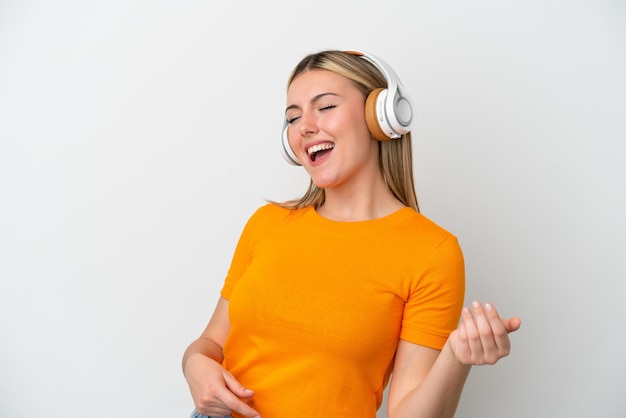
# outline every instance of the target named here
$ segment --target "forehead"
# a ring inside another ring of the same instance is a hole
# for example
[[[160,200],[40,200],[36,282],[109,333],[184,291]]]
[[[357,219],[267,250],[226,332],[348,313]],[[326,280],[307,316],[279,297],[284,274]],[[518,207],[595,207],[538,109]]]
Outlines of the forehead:
[[[287,96],[288,102],[304,100],[305,101],[321,93],[332,93],[342,95],[360,93],[352,81],[346,77],[328,70],[316,69],[311,70],[307,70],[296,76],[288,87]]]

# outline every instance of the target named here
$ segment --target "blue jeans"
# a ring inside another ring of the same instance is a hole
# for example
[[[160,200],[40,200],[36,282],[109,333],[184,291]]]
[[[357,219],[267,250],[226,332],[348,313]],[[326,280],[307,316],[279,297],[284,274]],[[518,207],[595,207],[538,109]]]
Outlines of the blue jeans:
[[[191,415],[190,418],[232,418],[231,415],[223,416],[225,417],[209,416],[199,414],[194,408],[194,410]]]

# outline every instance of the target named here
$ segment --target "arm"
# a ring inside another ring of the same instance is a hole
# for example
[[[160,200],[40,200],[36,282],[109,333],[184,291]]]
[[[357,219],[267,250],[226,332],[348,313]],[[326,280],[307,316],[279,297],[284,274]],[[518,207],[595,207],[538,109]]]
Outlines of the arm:
[[[253,391],[244,387],[226,370],[221,365],[223,358],[223,347],[230,329],[230,324],[228,316],[228,301],[221,297],[207,326],[199,338],[190,344],[184,354],[182,363],[184,375],[188,383],[197,411],[204,415],[227,415],[234,411],[238,412],[248,417],[257,417],[260,415],[245,402],[253,396]]]
[[[389,418],[420,417],[452,417],[456,410],[466,380],[470,370],[471,365],[494,364],[509,353],[510,349],[509,333],[518,330],[521,323],[520,318],[501,319],[492,304],[483,306],[476,302],[472,306],[472,310],[465,308],[462,314],[463,320],[458,329],[452,332],[441,352],[401,340],[398,346],[388,399],[388,414]]]

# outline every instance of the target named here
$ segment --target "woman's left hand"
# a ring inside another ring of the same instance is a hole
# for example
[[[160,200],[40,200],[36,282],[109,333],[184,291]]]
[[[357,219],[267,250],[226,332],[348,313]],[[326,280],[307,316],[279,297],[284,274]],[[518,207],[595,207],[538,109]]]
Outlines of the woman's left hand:
[[[522,321],[517,317],[505,319],[501,318],[492,303],[487,303],[483,306],[479,302],[474,301],[471,308],[464,308],[462,312],[462,321],[458,328],[449,335],[448,344],[458,361],[467,365],[475,365],[494,364],[500,359],[508,355],[510,351],[510,343],[509,334],[519,329]]]

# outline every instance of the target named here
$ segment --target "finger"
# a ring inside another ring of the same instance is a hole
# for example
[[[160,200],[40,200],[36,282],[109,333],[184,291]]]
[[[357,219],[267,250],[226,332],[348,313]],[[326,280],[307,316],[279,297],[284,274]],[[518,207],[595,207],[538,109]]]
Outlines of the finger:
[[[250,398],[255,394],[252,390],[246,388],[242,385],[229,373],[224,373],[224,380],[229,390],[224,394],[226,398],[220,400],[230,409],[229,413],[233,411],[237,412],[247,417],[260,417],[259,413],[251,407],[244,401],[239,398]]]
[[[470,353],[470,359],[472,363],[476,363],[482,356],[483,350],[479,332],[476,322],[471,310],[465,306],[462,313],[463,321],[467,336],[467,343]]]
[[[204,415],[209,417],[214,416],[225,416],[229,415],[232,411],[231,409],[223,407],[219,407],[213,406],[210,408],[211,409],[207,408],[196,407],[196,410],[199,414]]]
[[[259,413],[244,402],[241,402],[239,407],[237,408],[233,408],[232,412],[237,412],[242,415],[249,418],[259,418],[261,417]]]
[[[508,336],[508,332],[504,323],[500,317],[495,307],[490,303],[485,303],[485,313],[490,325],[492,334],[496,349],[496,358],[490,360],[494,362],[500,358],[509,354],[510,350],[510,341]]]
[[[229,403],[234,404],[239,400],[232,393],[225,389],[219,390],[209,391],[202,395],[196,404],[196,409],[200,414],[210,416],[224,416],[229,414],[232,412],[232,408],[227,405]]]
[[[237,412],[246,417],[255,418],[259,418],[260,414],[246,403],[237,397],[230,391],[225,391],[217,397],[219,401],[223,403],[227,409],[224,415],[231,414],[229,413],[233,411]]]
[[[237,396],[241,398],[248,398],[253,396],[254,392],[250,389],[246,388],[237,381],[236,378],[229,373],[224,373],[224,380],[228,389]]]
[[[510,342],[507,331],[494,306],[489,303],[484,306],[477,301],[472,302],[472,309],[476,326],[478,332],[480,347],[482,351],[478,351],[478,342],[472,344],[472,362],[477,365],[486,364],[494,364],[501,358],[509,354],[510,348]]]
[[[494,332],[493,326],[495,321],[492,322],[494,313],[492,308],[489,313],[491,318],[487,316],[486,309],[477,301],[473,301],[472,306],[474,315],[479,334],[481,346],[483,351],[481,357],[479,358],[475,356],[476,364],[494,364],[499,358],[499,349]],[[505,330],[500,321],[500,326],[503,332]]]
[[[457,343],[453,351],[458,360],[464,364],[468,364],[471,359],[471,352],[468,341],[467,332],[465,325],[465,321],[462,321],[456,331],[456,339]]]
[[[512,317],[507,319],[505,318],[500,318],[494,305],[490,303],[485,303],[485,309],[489,314],[493,310],[497,318],[502,324],[507,333],[515,332],[520,328],[521,324],[521,319],[518,317]],[[491,318],[490,314],[487,316]]]
[[[509,333],[517,331],[521,326],[521,319],[518,317],[514,317],[507,319],[503,319],[503,321],[504,325]]]

